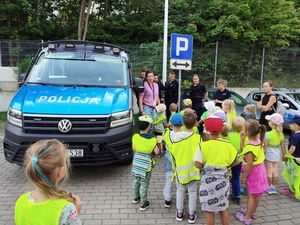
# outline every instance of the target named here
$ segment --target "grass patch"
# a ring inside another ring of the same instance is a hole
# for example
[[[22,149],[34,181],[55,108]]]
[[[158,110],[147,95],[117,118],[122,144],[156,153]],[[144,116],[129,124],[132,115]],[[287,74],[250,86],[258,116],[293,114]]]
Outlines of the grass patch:
[[[6,121],[7,119],[7,112],[0,112],[0,121]]]

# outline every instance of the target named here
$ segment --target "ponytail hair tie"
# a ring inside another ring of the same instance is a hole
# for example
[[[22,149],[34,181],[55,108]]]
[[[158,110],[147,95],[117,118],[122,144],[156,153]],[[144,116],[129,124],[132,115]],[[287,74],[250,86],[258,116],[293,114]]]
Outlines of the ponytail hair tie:
[[[38,158],[36,156],[33,156],[31,157],[32,163],[33,161],[36,165],[38,161]]]

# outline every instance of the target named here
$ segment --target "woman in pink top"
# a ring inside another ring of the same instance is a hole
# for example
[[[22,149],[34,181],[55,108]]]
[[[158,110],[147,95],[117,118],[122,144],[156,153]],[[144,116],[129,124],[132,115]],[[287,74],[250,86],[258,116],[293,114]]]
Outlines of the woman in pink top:
[[[146,76],[144,84],[144,92],[140,93],[139,96],[139,106],[140,114],[143,115],[147,115],[151,117],[153,119],[154,114],[156,105],[160,104],[159,97],[159,89],[158,84],[154,82],[154,75],[153,71],[149,70],[146,71]]]

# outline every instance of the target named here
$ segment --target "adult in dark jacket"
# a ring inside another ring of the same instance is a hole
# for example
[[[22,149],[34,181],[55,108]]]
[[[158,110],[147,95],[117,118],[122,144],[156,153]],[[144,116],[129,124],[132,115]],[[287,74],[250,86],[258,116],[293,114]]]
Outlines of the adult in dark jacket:
[[[197,115],[197,120],[201,120],[200,119],[202,115],[206,110],[204,106],[204,103],[208,95],[207,89],[205,85],[200,83],[200,77],[198,74],[194,74],[193,77],[193,83],[191,87],[190,88],[190,95],[189,93],[190,98],[192,101],[192,107],[195,111]]]
[[[167,118],[168,120],[170,116],[169,105],[173,103],[177,104],[178,102],[178,88],[179,86],[175,76],[175,73],[172,71],[170,71],[169,74],[168,81],[165,82],[165,103],[167,108],[166,113]]]
[[[261,110],[261,114],[259,122],[261,125],[265,125],[267,130],[270,131],[271,129],[268,123],[269,121],[265,119],[266,115],[272,115],[277,107],[277,101],[275,93],[273,93],[273,86],[271,81],[265,81],[263,84],[263,89],[265,93],[260,102],[258,102],[257,107]]]

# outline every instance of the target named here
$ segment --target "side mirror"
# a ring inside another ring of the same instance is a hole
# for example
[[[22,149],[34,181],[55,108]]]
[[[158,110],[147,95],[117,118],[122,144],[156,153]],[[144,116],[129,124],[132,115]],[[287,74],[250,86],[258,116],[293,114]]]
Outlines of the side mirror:
[[[253,98],[253,100],[257,102],[261,101],[262,96],[260,95],[254,95]]]
[[[283,106],[287,109],[289,109],[289,104],[287,103],[283,103]]]
[[[135,93],[139,93],[144,92],[144,81],[140,78],[135,77],[133,81],[133,88]]]
[[[18,80],[18,84],[19,88],[24,84],[24,80],[26,76],[26,73],[21,73],[20,75],[19,73]]]

